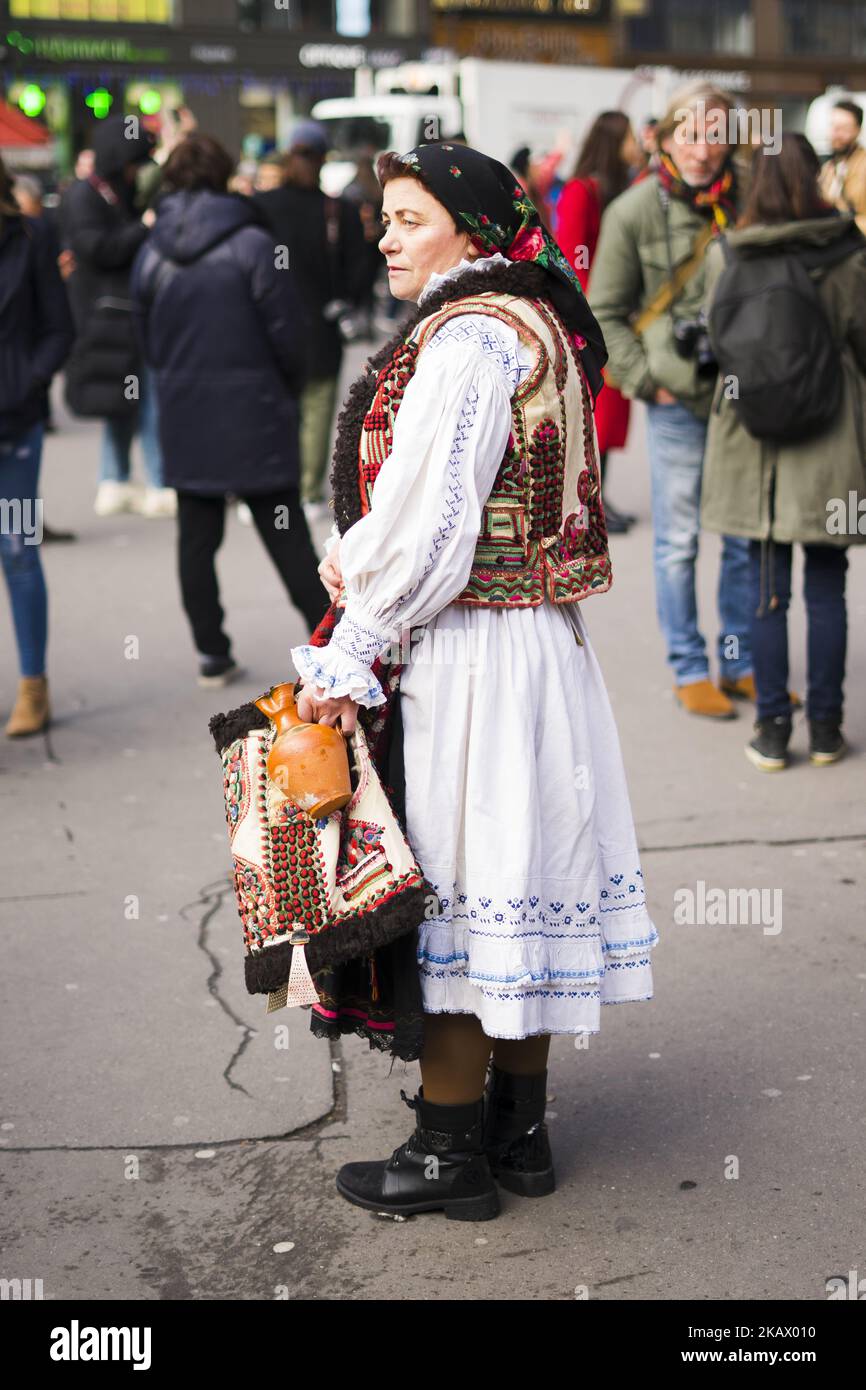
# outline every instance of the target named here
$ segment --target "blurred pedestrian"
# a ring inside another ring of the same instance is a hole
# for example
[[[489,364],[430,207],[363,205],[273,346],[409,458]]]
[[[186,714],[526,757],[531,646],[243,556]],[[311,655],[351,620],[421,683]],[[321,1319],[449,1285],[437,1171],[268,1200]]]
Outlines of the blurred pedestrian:
[[[725,135],[732,98],[702,81],[677,92],[658,128],[659,152],[652,161],[650,177],[637,182],[609,205],[603,216],[592,272],[591,304],[601,326],[609,352],[607,375],[626,396],[646,400],[650,464],[657,610],[679,702],[691,714],[716,718],[735,717],[731,696],[754,699],[749,637],[748,543],[740,537],[724,536],[718,588],[720,689],[710,682],[705,639],[698,628],[695,577],[698,548],[701,476],[707,425],[717,370],[703,320],[704,253],[709,241],[737,218],[738,176],[731,144],[719,139],[718,117],[723,117]]]
[[[839,100],[833,107],[830,118],[830,139],[832,154],[820,170],[820,188],[825,200],[838,210],[855,215],[860,230],[866,233],[866,149],[860,143],[863,121],[863,110],[858,104],[848,100]]]
[[[320,123],[307,119],[294,126],[285,160],[285,180],[282,186],[256,195],[255,199],[272,231],[276,246],[284,248],[304,301],[310,326],[306,345],[307,379],[301,398],[301,495],[311,517],[326,511],[325,480],[330,454],[331,431],[343,351],[340,318],[359,302],[369,273],[366,244],[358,208],[345,198],[326,196],[320,187],[320,175],[329,145],[326,131]]]
[[[146,357],[155,373],[159,408],[159,428],[166,478],[178,494],[179,570],[182,598],[199,657],[199,684],[223,685],[239,673],[223,623],[214,556],[223,540],[227,495],[241,497],[249,507],[262,540],[290,596],[312,631],[328,605],[298,492],[298,400],[307,353],[307,332],[293,273],[275,263],[273,240],[250,199],[226,192],[234,161],[217,141],[197,132],[178,144],[163,168],[163,191],[151,238],[139,251],[133,268],[132,291]]]
[[[23,216],[34,219],[42,217],[44,212],[43,199],[43,190],[38,178],[28,175],[17,175],[14,180],[13,193],[16,202]]]
[[[657,131],[659,122],[657,118],[650,116],[642,121],[640,132],[640,145],[645,161],[649,161],[657,152]]]
[[[523,146],[516,150],[509,164],[538,211],[543,224],[548,231],[552,230],[554,223],[554,199],[552,195],[558,169],[565,155],[572,148],[571,135],[566,129],[558,132],[553,149],[541,156],[534,156],[529,146]]]
[[[376,281],[385,270],[378,246],[383,230],[381,222],[382,191],[375,173],[374,160],[378,152],[375,137],[366,134],[365,123],[359,122],[356,134],[350,130],[348,137],[356,164],[355,172],[350,182],[343,190],[343,196],[357,207],[363,229],[366,272],[360,285],[360,296],[357,315],[359,334],[369,339],[373,337],[375,300],[374,292]]]
[[[94,172],[73,182],[63,196],[60,213],[61,242],[72,255],[72,268],[67,281],[77,336],[66,370],[66,401],[75,415],[104,419],[99,485],[94,508],[101,517],[132,509],[151,517],[174,514],[175,498],[164,486],[158,442],[154,393],[135,338],[129,295],[129,276],[134,255],[149,234],[135,207],[139,166],[150,159],[155,137],[144,129],[128,136],[127,117],[119,115],[102,120],[93,134]],[[142,496],[130,483],[132,441],[139,432],[148,484]]]
[[[95,157],[93,148],[86,147],[79,151],[74,164],[74,175],[76,179],[87,180],[94,172]]]
[[[702,524],[709,529],[746,538],[750,550],[751,644],[757,690],[757,723],[746,754],[760,770],[785,768],[792,723],[788,686],[787,613],[790,601],[793,542],[803,544],[808,635],[808,716],[811,761],[819,765],[838,760],[846,749],[841,731],[847,631],[845,588],[848,546],[866,541],[848,515],[850,496],[864,496],[866,473],[863,404],[866,395],[866,241],[851,216],[839,216],[821,197],[817,183],[819,163],[810,143],[800,134],[786,134],[775,157],[755,154],[753,180],[744,213],[726,239],[731,268],[727,287],[719,278],[725,266],[720,247],[713,246],[707,256],[707,301],[726,295],[724,319],[711,317],[713,327],[724,324],[725,378],[720,379],[708,434],[701,512]],[[793,260],[815,280],[817,302],[811,307],[794,281],[790,300],[784,298],[785,262]],[[808,430],[798,415],[806,406],[823,415],[837,385],[839,398],[825,426]],[[747,412],[752,430],[744,422],[744,397],[754,394],[760,422]],[[723,388],[732,376],[739,382],[736,396]],[[748,266],[749,287],[743,285],[740,266]],[[836,524],[841,510],[847,519],[844,529]]]
[[[254,192],[265,192],[281,187],[285,179],[286,172],[284,155],[276,150],[262,157],[258,164],[254,182]]]
[[[597,117],[584,140],[572,178],[566,182],[557,205],[556,235],[560,247],[573,266],[584,291],[588,290],[590,271],[597,244],[602,213],[612,200],[628,188],[633,168],[640,162],[640,151],[628,118],[622,111],[605,111]],[[607,457],[610,450],[625,448],[629,424],[629,401],[609,383],[600,394],[594,416],[598,439],[602,488],[605,482]],[[618,512],[603,495],[603,502],[608,532],[625,533],[636,519],[633,515]]]
[[[60,249],[57,241],[56,222],[56,209],[52,209],[50,215],[45,208],[43,201],[43,189],[38,177],[27,175],[16,175],[13,186],[13,196],[23,215],[29,218],[38,219],[43,229],[47,247],[51,247],[56,261],[59,257]],[[43,520],[43,542],[75,540],[74,534],[68,531],[52,530]],[[56,428],[51,415],[51,404],[49,399],[49,411],[43,423],[44,433],[53,432]]]
[[[60,369],[73,343],[73,324],[62,279],[57,268],[55,246],[39,220],[23,216],[13,196],[9,174],[0,159],[0,341],[4,347],[0,359],[0,555],[11,604],[20,672],[17,697],[4,732],[11,737],[35,734],[49,725],[50,709],[46,664],[47,628],[47,593],[40,555],[42,517],[39,478],[44,422],[48,414],[48,391],[52,377]]]

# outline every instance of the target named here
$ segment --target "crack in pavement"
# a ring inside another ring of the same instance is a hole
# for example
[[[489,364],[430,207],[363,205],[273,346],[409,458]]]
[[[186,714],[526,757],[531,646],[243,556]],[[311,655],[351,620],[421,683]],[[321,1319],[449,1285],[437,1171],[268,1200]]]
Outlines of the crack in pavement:
[[[331,1135],[323,1133],[328,1127],[345,1122],[348,1114],[348,1097],[341,1038],[328,1041],[331,1057],[333,1082],[334,1104],[326,1114],[292,1131],[281,1134],[252,1137],[240,1137],[224,1140],[198,1140],[185,1143],[169,1142],[150,1144],[135,1143],[92,1145],[50,1145],[2,1146],[0,1154],[56,1153],[167,1152],[203,1149],[225,1149],[242,1146],[297,1142],[310,1143],[317,1159],[322,1159],[321,1144],[327,1140],[344,1138],[341,1134]]]
[[[811,837],[795,837],[780,839],[747,838],[665,845],[639,845],[639,854],[646,854],[746,846],[785,847],[799,845],[815,845],[866,841],[866,831],[857,833]]]
[[[15,896],[0,897],[0,903],[7,903],[57,899],[67,899],[72,896],[89,896],[89,890],[70,890],[60,892],[27,894]]]
[[[223,1077],[230,1088],[240,1091],[249,1098],[254,1099],[244,1086],[232,1079],[230,1073],[244,1052],[257,1031],[237,1015],[220,993],[218,986],[223,972],[222,963],[210,948],[207,941],[207,930],[210,922],[222,905],[225,897],[234,893],[232,877],[223,877],[214,883],[206,885],[199,890],[197,899],[179,910],[179,916],[185,920],[188,914],[200,908],[204,909],[198,919],[197,946],[207,957],[211,963],[212,969],[207,981],[208,990],[223,1011],[244,1034],[223,1071]]]

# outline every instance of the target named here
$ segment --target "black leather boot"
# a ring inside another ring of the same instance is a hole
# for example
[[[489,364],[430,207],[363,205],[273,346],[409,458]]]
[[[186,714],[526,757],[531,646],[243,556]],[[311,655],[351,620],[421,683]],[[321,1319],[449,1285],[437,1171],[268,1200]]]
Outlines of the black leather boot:
[[[486,1107],[484,1137],[484,1146],[494,1178],[506,1189],[520,1195],[536,1197],[555,1191],[555,1177],[547,1127],[544,1120],[548,1071],[529,1076],[512,1074],[501,1070],[491,1061],[485,1096]]]
[[[416,1131],[385,1160],[345,1163],[335,1178],[338,1191],[349,1201],[367,1209],[388,1214],[408,1215],[443,1209],[448,1219],[472,1221],[487,1220],[499,1215],[499,1196],[483,1147],[484,1099],[464,1105],[441,1105],[425,1100],[422,1085],[413,1100],[401,1089],[401,1099],[416,1112]]]

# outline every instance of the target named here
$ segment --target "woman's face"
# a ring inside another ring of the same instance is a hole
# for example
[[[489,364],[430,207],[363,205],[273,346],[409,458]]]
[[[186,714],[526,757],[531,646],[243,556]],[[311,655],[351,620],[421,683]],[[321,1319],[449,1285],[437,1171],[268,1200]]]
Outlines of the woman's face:
[[[639,164],[642,160],[641,150],[631,126],[629,125],[620,148],[620,157],[623,163],[630,168]]]
[[[450,212],[413,177],[391,179],[383,190],[382,219],[387,229],[377,245],[387,261],[390,291],[397,299],[416,301],[432,273],[444,273],[465,258],[475,260],[480,253],[470,246],[470,233],[456,231]]]

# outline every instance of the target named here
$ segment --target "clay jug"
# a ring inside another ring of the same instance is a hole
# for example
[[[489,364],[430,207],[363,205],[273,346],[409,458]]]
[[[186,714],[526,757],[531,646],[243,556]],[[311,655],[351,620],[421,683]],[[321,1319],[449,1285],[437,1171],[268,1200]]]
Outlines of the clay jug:
[[[288,683],[274,686],[268,695],[255,700],[255,704],[276,726],[277,734],[268,758],[268,775],[283,794],[313,819],[323,818],[344,807],[351,800],[352,790],[345,738],[339,730],[319,723],[305,723],[299,719],[293,685]]]

